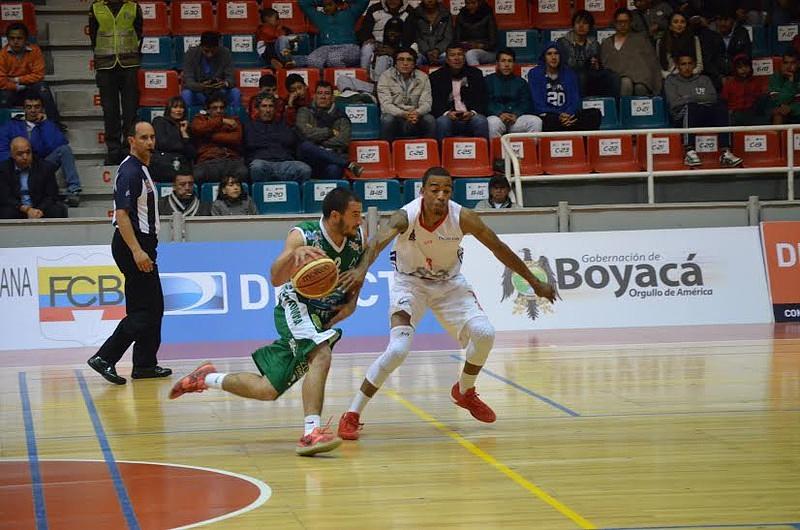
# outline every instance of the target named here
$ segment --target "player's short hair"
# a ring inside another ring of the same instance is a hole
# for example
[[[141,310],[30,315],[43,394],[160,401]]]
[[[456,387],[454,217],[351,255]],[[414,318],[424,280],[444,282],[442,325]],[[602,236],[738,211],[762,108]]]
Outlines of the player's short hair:
[[[446,169],[442,167],[436,166],[428,169],[424,174],[422,178],[422,185],[423,187],[427,184],[429,177],[442,176],[452,178],[451,174]]]
[[[360,197],[355,193],[347,188],[337,187],[330,191],[323,199],[322,208],[323,217],[327,219],[335,211],[336,211],[343,215],[346,211],[350,202],[362,202]]]

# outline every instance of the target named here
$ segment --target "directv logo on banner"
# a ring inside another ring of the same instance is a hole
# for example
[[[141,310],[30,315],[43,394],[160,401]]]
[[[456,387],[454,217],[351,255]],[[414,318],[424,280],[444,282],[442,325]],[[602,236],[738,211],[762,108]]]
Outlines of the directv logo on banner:
[[[180,315],[222,314],[228,313],[227,278],[225,272],[186,272],[184,273],[161,273],[160,278],[164,295],[165,315],[175,316]]]

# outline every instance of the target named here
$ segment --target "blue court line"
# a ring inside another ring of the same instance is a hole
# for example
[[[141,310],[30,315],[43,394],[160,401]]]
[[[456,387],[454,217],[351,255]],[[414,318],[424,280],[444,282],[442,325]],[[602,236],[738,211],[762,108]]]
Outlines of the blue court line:
[[[42,479],[38,456],[38,452],[30,403],[29,394],[25,372],[19,372],[18,377],[20,397],[22,405],[28,455],[29,468],[31,476],[36,524],[36,528],[42,530],[46,530],[48,526]]]
[[[139,530],[140,528],[124,483],[97,411],[84,377],[80,370],[76,369],[75,375],[79,383],[82,395],[88,412],[94,427],[95,432],[116,491],[119,502],[128,525],[128,528],[132,530]]]
[[[677,530],[701,528],[735,529],[738,528],[764,527],[774,528],[777,527],[791,527],[796,530],[800,530],[800,522],[784,522],[782,523],[749,523],[725,524],[682,525],[660,526],[615,527],[604,527],[599,530]]]
[[[484,367],[481,372],[486,374],[515,388],[573,417],[580,417],[581,415],[577,412],[563,405],[562,405],[547,397],[537,393],[515,382],[497,374]],[[466,360],[461,355],[451,354],[450,357],[463,362]]]

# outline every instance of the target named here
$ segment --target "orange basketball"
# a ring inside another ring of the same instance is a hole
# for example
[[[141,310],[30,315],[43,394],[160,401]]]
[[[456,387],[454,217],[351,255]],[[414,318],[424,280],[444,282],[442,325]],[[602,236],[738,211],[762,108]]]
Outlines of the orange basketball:
[[[296,292],[305,297],[315,299],[324,297],[333,291],[338,283],[339,277],[338,268],[333,260],[329,258],[318,258],[300,266],[296,272],[292,275],[291,282]]]

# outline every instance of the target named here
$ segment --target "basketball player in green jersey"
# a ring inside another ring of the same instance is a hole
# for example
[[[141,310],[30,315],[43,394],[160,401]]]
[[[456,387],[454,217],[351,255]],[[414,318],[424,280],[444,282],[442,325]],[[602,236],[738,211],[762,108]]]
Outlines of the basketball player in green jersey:
[[[353,313],[357,302],[357,296],[354,271],[362,259],[366,239],[362,229],[362,203],[351,191],[336,187],[323,199],[323,215],[320,220],[300,222],[289,232],[284,249],[271,266],[271,282],[274,287],[282,286],[274,312],[275,323],[280,339],[255,351],[252,356],[261,375],[248,372],[221,374],[210,362],[206,362],[176,383],[169,396],[172,400],[185,393],[201,392],[209,388],[217,388],[242,397],[267,401],[275,400],[305,375],[302,387],[302,395],[305,418],[305,433],[296,446],[297,454],[307,456],[333,450],[341,444],[341,439],[321,424],[324,391],[331,360],[331,350],[341,336],[341,331],[332,327]],[[339,285],[333,293],[321,299],[306,299],[296,292],[291,283],[291,273],[301,262],[327,256],[337,263],[340,275]]]

